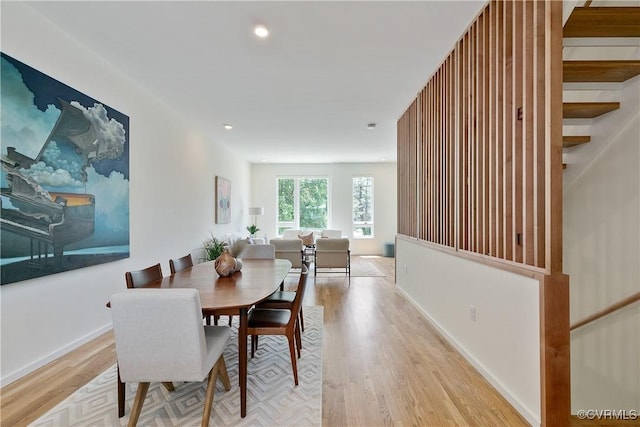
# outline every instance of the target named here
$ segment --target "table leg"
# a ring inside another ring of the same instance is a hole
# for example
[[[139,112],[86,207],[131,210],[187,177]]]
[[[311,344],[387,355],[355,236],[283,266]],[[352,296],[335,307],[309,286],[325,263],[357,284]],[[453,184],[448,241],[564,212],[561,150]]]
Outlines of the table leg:
[[[239,316],[239,328],[238,335],[239,343],[238,347],[239,353],[239,375],[240,383],[241,405],[241,416],[243,419],[246,415],[246,405],[247,383],[247,340],[248,318],[248,308],[241,308]]]

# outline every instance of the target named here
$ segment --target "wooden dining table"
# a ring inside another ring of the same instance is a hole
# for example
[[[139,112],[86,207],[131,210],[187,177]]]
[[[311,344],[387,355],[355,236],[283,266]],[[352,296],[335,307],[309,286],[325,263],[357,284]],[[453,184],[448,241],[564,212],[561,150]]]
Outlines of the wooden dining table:
[[[229,313],[236,310],[239,317],[238,340],[239,368],[239,377],[241,401],[241,417],[246,417],[247,367],[247,338],[248,312],[251,307],[267,298],[270,294],[277,290],[292,266],[290,261],[283,259],[243,259],[241,270],[228,277],[221,277],[216,273],[213,261],[197,264],[190,268],[145,285],[144,288],[194,288],[199,290],[203,315],[214,310],[224,310]]]

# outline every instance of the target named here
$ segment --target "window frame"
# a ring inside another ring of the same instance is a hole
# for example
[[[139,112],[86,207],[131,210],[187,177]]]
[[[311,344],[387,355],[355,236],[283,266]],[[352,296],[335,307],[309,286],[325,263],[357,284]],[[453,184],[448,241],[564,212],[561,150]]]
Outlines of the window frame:
[[[302,229],[300,225],[300,182],[305,179],[322,180],[326,180],[327,194],[326,204],[327,206],[327,220],[326,229],[330,228],[331,218],[330,220],[331,204],[330,180],[329,176],[323,175],[291,175],[289,176],[280,176],[276,177],[276,232],[278,237],[282,237],[282,229]],[[280,198],[279,196],[280,180],[290,179],[294,181],[294,204],[293,209],[294,221],[280,221],[279,217],[280,209]],[[320,232],[323,228],[318,229],[314,228],[305,228],[305,231],[309,231]]]
[[[352,227],[351,236],[355,239],[371,239],[375,238],[375,196],[374,198],[375,190],[375,178],[371,175],[352,175],[351,198],[352,203],[351,210],[351,221]],[[354,206],[356,200],[354,192],[355,182],[356,179],[361,179],[366,178],[370,180],[370,207],[371,221],[356,221],[355,217]],[[364,235],[356,234],[356,230],[362,228],[368,228],[371,230],[370,235]]]

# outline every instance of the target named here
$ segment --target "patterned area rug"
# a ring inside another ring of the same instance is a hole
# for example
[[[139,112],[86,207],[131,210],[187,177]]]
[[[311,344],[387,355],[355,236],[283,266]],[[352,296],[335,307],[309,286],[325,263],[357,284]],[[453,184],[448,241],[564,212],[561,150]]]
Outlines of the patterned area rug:
[[[224,353],[232,389],[226,393],[218,380],[209,426],[320,426],[322,421],[322,330],[323,306],[304,307],[305,331],[302,336],[303,344],[301,357],[298,361],[299,386],[294,385],[287,340],[279,336],[261,336],[259,349],[253,359],[249,359],[248,368],[247,415],[244,419],[240,417],[240,395],[238,382],[237,329],[237,317],[234,317],[233,336]],[[116,369],[114,365],[34,422],[32,426],[127,426],[137,384],[127,384],[126,412],[123,418],[117,418]],[[202,383],[175,383],[175,392],[169,392],[159,383],[151,383],[137,426],[197,426],[201,423],[206,385],[204,380]]]
[[[365,258],[358,256],[351,256],[351,277],[385,277],[385,274],[381,271],[370,261]],[[331,273],[331,275],[337,277],[340,273],[345,274],[345,269],[323,268],[318,270],[318,276],[322,273]]]

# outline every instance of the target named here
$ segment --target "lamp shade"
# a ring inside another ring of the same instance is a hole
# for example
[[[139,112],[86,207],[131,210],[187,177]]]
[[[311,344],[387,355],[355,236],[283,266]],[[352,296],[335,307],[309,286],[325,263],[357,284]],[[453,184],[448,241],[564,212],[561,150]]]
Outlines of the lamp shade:
[[[249,207],[248,210],[248,214],[251,215],[263,215],[264,213],[264,208],[262,207]]]

